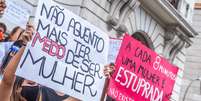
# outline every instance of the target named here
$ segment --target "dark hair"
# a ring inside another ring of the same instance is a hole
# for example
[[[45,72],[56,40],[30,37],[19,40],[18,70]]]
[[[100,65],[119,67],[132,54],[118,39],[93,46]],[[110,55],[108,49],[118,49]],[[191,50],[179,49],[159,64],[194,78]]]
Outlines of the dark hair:
[[[21,86],[24,80],[25,79],[18,76],[16,76],[16,79],[14,85]]]
[[[8,37],[5,38],[5,41],[9,41],[11,39],[11,35],[12,37],[19,28],[20,30],[20,26],[17,26],[13,28],[13,29],[8,36]],[[19,37],[19,36],[18,35],[18,37]]]
[[[7,28],[5,24],[1,22],[0,23],[0,28],[1,26],[4,30],[4,34],[6,32]]]
[[[9,36],[13,36],[15,33],[20,27],[21,26],[17,26],[14,28],[13,29],[10,33]]]
[[[20,89],[22,89],[22,84],[24,80],[25,79],[17,76],[16,75],[16,80],[15,80],[12,93],[11,97],[11,101],[22,101],[21,98],[21,94],[19,93],[22,93],[17,91]]]

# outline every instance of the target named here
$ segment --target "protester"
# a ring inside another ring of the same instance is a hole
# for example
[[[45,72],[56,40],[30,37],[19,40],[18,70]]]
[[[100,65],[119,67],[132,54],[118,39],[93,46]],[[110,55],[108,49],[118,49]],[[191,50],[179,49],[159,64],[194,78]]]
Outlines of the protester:
[[[55,92],[55,91],[44,86],[43,86],[40,88],[42,92],[41,91],[39,99],[41,98],[42,100],[36,100],[39,101],[80,101],[79,99],[66,95],[62,94],[64,93]],[[115,69],[114,68],[114,64],[112,63],[108,65],[103,66],[105,67],[104,68],[103,72],[107,79],[109,80],[112,75],[112,73],[113,73]]]
[[[64,95],[64,94],[57,92],[56,92],[53,90],[44,86],[39,86],[37,83],[27,80],[22,79],[24,78],[16,77],[18,79],[12,85],[14,89],[13,88],[12,96],[11,94],[7,94],[11,96],[11,101],[40,101],[38,100],[45,101],[59,101],[63,100],[68,101],[78,101],[78,99]],[[33,34],[33,27],[29,22],[26,27],[26,30],[24,30],[18,26],[13,29],[10,34],[4,41],[5,42],[19,42],[24,45],[26,45],[27,42],[30,41]],[[5,60],[9,62],[8,64],[12,63],[11,62],[10,59],[6,60],[8,59]],[[4,76],[3,78],[5,78],[5,74],[7,77],[6,72],[4,72]],[[4,82],[8,80],[9,79],[4,80],[4,79],[1,81]],[[1,86],[1,88],[3,84],[4,86],[4,83],[2,83]],[[4,68],[8,68],[6,67],[11,65],[8,65]],[[14,55],[10,54],[7,56],[11,55],[12,56]],[[39,88],[41,89],[39,93]],[[4,70],[8,70],[10,69],[6,69]],[[16,59],[19,60],[19,58]],[[11,90],[10,87],[9,90]],[[2,64],[5,65],[7,64]],[[13,67],[16,68],[18,67]],[[12,80],[11,78],[10,80]],[[7,86],[6,88],[8,88]],[[3,94],[2,96],[4,96]]]
[[[7,29],[6,25],[4,23],[0,22],[0,42],[4,40],[5,38],[5,33]]]
[[[34,31],[30,28],[27,28],[26,32],[24,33],[28,33],[24,35],[23,34],[21,38],[23,41],[23,43],[22,47],[17,54],[13,56],[13,57],[9,62],[4,71],[2,80],[0,82],[0,95],[1,101],[9,101],[13,99],[10,99],[11,95],[12,91],[13,93],[13,88],[16,76],[15,78],[15,72],[18,64],[22,55],[24,50],[24,46],[23,45],[24,45],[29,41],[30,41],[32,34],[29,34],[29,33]],[[6,28],[5,24],[1,23],[0,24],[0,31],[1,37],[0,41],[4,41],[4,33],[6,32]],[[0,16],[1,18],[3,14],[6,7],[6,5],[5,0],[0,0]],[[26,101],[25,99],[23,100],[22,99],[19,101]],[[16,39],[12,40],[9,41],[16,41]],[[16,30],[19,29],[19,27],[17,27]],[[13,31],[14,33],[15,31],[15,30]],[[13,101],[15,101],[14,99]]]
[[[5,38],[4,42],[13,42],[18,40],[20,36],[24,31],[23,29],[18,26],[16,27],[12,30],[8,36],[8,37]]]
[[[2,64],[0,70],[1,68],[1,72],[3,68],[4,69],[7,64],[12,56],[13,56],[11,51],[18,49],[18,48],[22,43],[22,45],[26,45],[27,41],[25,40],[31,40],[33,33],[33,27],[30,23],[29,21],[27,24],[26,30],[24,30],[18,26],[13,29],[9,35],[3,42],[13,42],[13,46],[12,44],[9,50],[6,50],[8,51],[4,54],[6,54],[6,56],[3,60],[3,63],[0,64]]]
[[[3,55],[5,56],[1,57],[3,61],[0,61],[0,62],[4,62],[2,63],[0,63],[1,64],[2,64],[5,65],[6,61],[10,60],[8,59],[9,55],[8,57],[11,48],[13,45],[18,44],[17,41],[19,39],[20,35],[23,31],[23,29],[18,26],[19,27],[15,27],[8,36],[8,38],[7,36],[4,40],[0,41],[2,42],[1,45],[4,45],[4,49],[1,49],[3,51],[4,50],[4,53],[1,54],[5,54]],[[2,70],[2,65],[0,65],[1,66],[0,70],[1,68]]]
[[[28,101],[21,95],[22,87],[21,86],[24,81],[24,79],[16,76],[16,78],[13,88],[12,94],[10,100],[11,101]],[[36,101],[36,100],[35,99],[35,101]]]
[[[4,9],[5,11],[6,5],[5,0],[0,0],[0,15],[1,17],[4,13]]]
[[[24,50],[24,46],[28,43],[27,42],[31,40],[33,31],[34,30],[32,26],[31,28],[30,26],[26,28],[26,29],[19,39],[20,40],[22,41],[22,47],[17,54],[13,56],[11,60],[9,62],[5,69],[3,74],[3,78],[1,82],[0,83],[0,98],[4,98],[0,101],[10,101],[10,99],[12,91],[14,85],[15,77],[15,73],[16,69],[21,57]]]

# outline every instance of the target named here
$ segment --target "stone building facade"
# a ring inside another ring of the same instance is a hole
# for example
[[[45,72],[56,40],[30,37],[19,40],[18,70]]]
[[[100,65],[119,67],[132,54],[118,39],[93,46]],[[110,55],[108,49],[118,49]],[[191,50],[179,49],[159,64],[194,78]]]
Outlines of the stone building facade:
[[[185,101],[201,101],[201,77],[201,57],[200,53],[201,49],[200,43],[201,44],[201,9],[201,0],[197,0],[197,2],[195,3],[193,19],[193,24],[192,24],[195,29],[195,30],[200,34],[193,39],[193,43],[191,47],[186,50],[186,59],[184,72],[183,81],[181,92],[180,100],[183,101],[183,99],[185,99]],[[184,98],[184,94],[186,94],[185,98]],[[188,90],[186,89],[189,88]]]
[[[190,5],[183,10],[183,3],[190,0],[53,0],[83,18],[107,33],[112,37],[116,37],[122,33],[127,32],[134,37],[141,41],[147,46],[159,54],[163,56],[171,62],[179,67],[179,71],[173,91],[171,98],[171,101],[179,101],[179,97],[182,83],[183,72],[184,68],[185,56],[186,52],[185,51],[192,43],[191,38],[198,34],[192,29],[189,23],[191,21],[190,15],[190,11],[186,13],[185,11],[192,8]],[[36,9],[38,0],[22,0],[32,6],[34,10]],[[34,11],[31,17],[34,17]]]

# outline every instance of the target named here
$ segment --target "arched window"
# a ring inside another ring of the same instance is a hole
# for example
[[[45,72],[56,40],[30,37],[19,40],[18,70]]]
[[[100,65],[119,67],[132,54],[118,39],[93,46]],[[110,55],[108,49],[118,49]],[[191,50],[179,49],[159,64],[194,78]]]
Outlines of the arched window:
[[[149,36],[148,37],[147,33],[140,31],[136,32],[131,36],[134,38],[139,41],[146,46],[151,49],[154,50],[153,43]]]

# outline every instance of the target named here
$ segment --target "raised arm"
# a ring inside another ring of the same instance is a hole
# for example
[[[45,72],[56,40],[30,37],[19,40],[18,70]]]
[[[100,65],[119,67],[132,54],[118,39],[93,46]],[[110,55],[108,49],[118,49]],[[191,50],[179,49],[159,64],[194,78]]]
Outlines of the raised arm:
[[[25,48],[26,47],[22,46],[22,48],[20,48],[20,50],[16,53],[18,54],[15,54],[9,62],[4,71],[3,78],[1,82],[0,83],[0,95],[1,101],[10,101],[10,97],[12,93],[15,80],[15,74],[16,70],[21,58]],[[18,39],[23,41],[23,45],[24,45],[26,45],[28,41],[29,42],[32,38],[32,34],[33,36],[34,29],[32,25],[28,23],[25,31],[20,37],[20,38]]]
[[[21,57],[24,51],[25,47],[22,47],[17,53],[10,61],[6,67],[4,73],[3,78],[0,84],[0,95],[1,101],[10,101],[10,98],[12,91],[15,80],[15,73]]]

